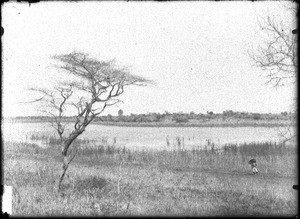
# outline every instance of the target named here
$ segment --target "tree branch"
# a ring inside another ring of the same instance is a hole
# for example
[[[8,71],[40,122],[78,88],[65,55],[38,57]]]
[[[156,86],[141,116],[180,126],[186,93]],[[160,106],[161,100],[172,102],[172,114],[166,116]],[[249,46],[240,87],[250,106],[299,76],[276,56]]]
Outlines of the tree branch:
[[[262,30],[265,31],[268,36],[268,40],[265,40],[263,46],[259,46],[254,52],[253,48],[251,52],[248,51],[249,56],[254,62],[254,66],[260,67],[262,69],[269,72],[267,75],[268,79],[267,83],[272,83],[275,87],[291,82],[295,79],[297,69],[297,65],[296,38],[291,32],[291,28],[288,28],[281,23],[276,22],[275,19],[269,16],[262,22],[258,22]]]

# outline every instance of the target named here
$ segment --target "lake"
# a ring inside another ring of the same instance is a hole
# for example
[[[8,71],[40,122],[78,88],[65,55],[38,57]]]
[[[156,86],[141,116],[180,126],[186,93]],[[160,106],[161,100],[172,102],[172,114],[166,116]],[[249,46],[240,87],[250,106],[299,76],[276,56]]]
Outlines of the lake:
[[[216,148],[220,148],[224,144],[232,143],[236,144],[243,143],[271,141],[275,142],[279,142],[281,139],[279,135],[279,131],[285,131],[288,127],[129,127],[107,126],[96,124],[91,124],[86,129],[86,131],[78,138],[83,139],[96,140],[92,144],[103,141],[103,139],[109,143],[118,146],[137,150],[142,149],[170,149],[174,148],[173,145],[178,145],[178,139],[186,149],[190,149],[194,147],[203,147],[209,143],[207,142],[214,143]],[[2,122],[2,136],[4,141],[14,141],[35,143],[43,145],[43,141],[34,141],[29,138],[33,135],[46,136],[58,136],[49,123],[28,123]]]

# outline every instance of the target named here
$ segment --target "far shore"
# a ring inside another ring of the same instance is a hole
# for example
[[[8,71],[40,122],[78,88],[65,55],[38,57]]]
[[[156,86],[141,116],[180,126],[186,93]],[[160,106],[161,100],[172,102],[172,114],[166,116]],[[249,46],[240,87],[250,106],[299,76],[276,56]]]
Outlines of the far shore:
[[[193,123],[186,122],[188,123],[176,123],[154,122],[141,122],[143,123],[135,122],[97,122],[93,124],[96,124],[108,126],[132,127],[276,127],[291,126],[291,122],[283,121],[254,121],[242,122],[234,121],[236,122],[230,121],[226,121],[222,122],[216,121],[209,121],[205,122]]]
[[[111,126],[128,127],[278,127],[291,126],[295,123],[290,120],[240,120],[236,119],[228,120],[218,120],[210,119],[212,120],[204,121],[182,122],[183,123],[169,122],[110,122],[104,121],[106,122],[98,121],[92,122],[92,124],[97,125]],[[38,119],[30,119],[2,118],[2,121],[6,122],[23,123],[34,123],[51,122],[50,120]],[[69,119],[63,122],[75,122]]]

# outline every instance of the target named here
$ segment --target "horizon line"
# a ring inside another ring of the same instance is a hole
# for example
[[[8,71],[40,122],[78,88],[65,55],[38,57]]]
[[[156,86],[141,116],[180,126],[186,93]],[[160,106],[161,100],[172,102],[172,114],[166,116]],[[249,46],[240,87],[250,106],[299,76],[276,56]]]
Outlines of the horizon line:
[[[285,111],[276,113],[268,112],[254,112],[242,111],[224,110],[223,112],[219,113],[219,112],[214,113],[213,111],[207,111],[206,113],[196,113],[194,112],[197,115],[204,115],[208,114],[207,112],[213,112],[214,115],[219,114],[223,114],[224,111],[232,111],[234,113],[238,113],[257,114],[271,114],[276,115],[281,114],[285,112],[288,114],[293,114],[294,112],[289,111],[291,112]],[[157,114],[166,114],[167,111],[170,115],[175,114],[189,114],[193,112],[193,111],[189,112],[170,112],[166,110],[166,111],[162,113],[160,112],[153,112],[141,113],[137,113],[123,114],[123,116],[131,116],[131,114],[136,115],[140,115]],[[8,119],[22,117],[47,117],[52,118],[52,116],[42,115],[30,115],[24,116],[26,115],[22,115],[18,116],[1,116],[2,119]],[[105,115],[99,115],[99,117],[104,116],[109,116],[107,115],[115,116],[119,116],[117,115],[113,115],[109,113]],[[71,115],[67,116],[63,116],[63,118],[66,117],[75,117],[78,115]]]

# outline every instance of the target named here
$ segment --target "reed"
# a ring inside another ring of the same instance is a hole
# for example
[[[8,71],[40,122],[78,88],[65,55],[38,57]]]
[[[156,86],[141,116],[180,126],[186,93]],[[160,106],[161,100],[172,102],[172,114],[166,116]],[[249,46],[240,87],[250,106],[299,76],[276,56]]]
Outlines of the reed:
[[[211,148],[195,147],[191,151],[174,146],[173,150],[152,151],[148,150],[131,150],[110,145],[95,144],[92,148],[88,145],[82,145],[67,174],[62,194],[57,194],[55,187],[61,168],[61,159],[59,147],[51,147],[41,148],[36,144],[9,142],[4,142],[4,184],[9,185],[14,185],[13,202],[13,212],[17,215],[35,216],[62,215],[102,216],[119,215],[125,216],[150,215],[188,215],[192,216],[229,215],[286,215],[293,216],[297,211],[297,192],[291,188],[295,180],[290,176],[297,176],[297,169],[295,147],[290,148],[273,143],[257,143],[237,145],[228,145],[226,150],[219,151]],[[264,154],[256,158],[261,176],[252,176],[248,163],[253,154],[250,147],[257,148],[253,151],[269,151],[271,154]],[[285,183],[277,183],[283,178]],[[280,164],[282,169],[276,169]],[[277,153],[276,148],[282,151]]]
[[[182,169],[189,168],[200,170],[216,170],[249,172],[250,168],[247,162],[252,158],[256,158],[260,172],[287,175],[291,175],[295,174],[295,168],[289,168],[294,166],[294,160],[288,159],[289,156],[294,156],[297,152],[296,147],[269,141],[263,142],[256,142],[237,144],[227,144],[216,147],[215,143],[208,139],[206,145],[199,145],[189,149],[185,147],[185,138],[182,136],[178,136],[173,139],[173,144],[171,144],[168,135],[166,141],[168,150],[135,150],[116,145],[116,136],[110,145],[106,136],[97,141],[88,139],[76,139],[73,144],[74,148],[78,148],[77,160],[90,160],[90,163],[97,163],[100,157],[105,157],[106,162],[109,159],[121,159],[128,163],[133,163],[143,165],[153,165],[164,166],[168,168]],[[47,140],[51,149],[44,149],[44,153],[59,155],[60,148],[58,146],[59,140],[53,136],[47,137],[45,136],[31,135],[29,139],[38,140]],[[27,145],[35,153],[42,153],[37,144]]]

